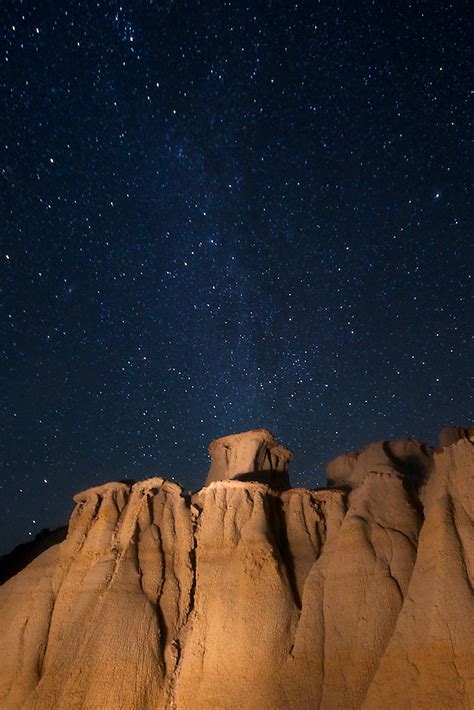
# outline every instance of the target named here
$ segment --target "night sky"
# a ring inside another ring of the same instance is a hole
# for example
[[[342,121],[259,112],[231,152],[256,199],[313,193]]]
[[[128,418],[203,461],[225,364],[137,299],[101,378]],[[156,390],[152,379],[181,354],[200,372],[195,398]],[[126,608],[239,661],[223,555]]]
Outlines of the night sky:
[[[0,248],[1,404],[0,551],[68,520],[74,492],[109,480],[163,475],[196,490],[208,470],[207,444],[220,435],[264,425],[296,452],[290,471],[294,485],[325,485],[324,464],[335,455],[380,439],[412,436],[433,444],[442,425],[471,422],[469,335],[472,213],[472,70],[470,2],[335,2],[150,1],[3,1],[1,11],[1,170],[2,228]]]

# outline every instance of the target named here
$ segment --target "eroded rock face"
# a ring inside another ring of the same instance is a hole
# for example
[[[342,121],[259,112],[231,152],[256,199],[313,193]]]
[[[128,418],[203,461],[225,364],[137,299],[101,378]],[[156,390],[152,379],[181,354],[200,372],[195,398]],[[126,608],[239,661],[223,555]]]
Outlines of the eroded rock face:
[[[345,485],[324,490],[282,489],[259,482],[241,481],[232,476],[247,461],[247,473],[254,473],[256,457],[278,445],[265,434],[260,438],[243,435],[245,447],[239,456],[237,438],[225,437],[234,447],[223,471],[231,474],[210,483],[191,498],[178,485],[157,477],[134,484],[112,483],[78,493],[66,540],[48,549],[0,588],[0,708],[178,709],[237,708],[275,710],[316,708],[331,709],[470,708],[474,706],[474,544],[473,521],[474,446],[466,436],[435,452],[414,441],[372,445],[354,457],[339,457],[329,470]],[[416,466],[402,468],[403,457],[413,457],[423,465],[422,499],[406,478]],[[286,472],[285,452],[271,470]]]
[[[261,428],[237,434],[229,435],[212,441],[208,450],[211,457],[211,466],[205,484],[209,485],[213,481],[234,479],[244,481],[255,481],[265,483],[276,489],[285,489],[290,487],[288,472],[288,464],[292,457],[292,451],[280,444],[267,429]]]
[[[474,426],[467,428],[452,426],[447,426],[440,431],[439,436],[439,443],[440,447],[449,446],[461,439],[465,438],[474,441]]]
[[[474,707],[474,526],[474,499],[473,446],[465,437],[435,455],[435,465],[427,487],[425,502],[425,520],[420,533],[416,562],[410,581],[405,602],[398,617],[394,631],[366,697],[364,708],[382,707],[392,709],[403,707],[409,698],[412,707],[424,710],[435,707],[462,708],[466,710]]]
[[[341,455],[332,460],[326,467],[329,484],[343,486],[351,486],[359,484],[369,472],[396,472],[404,479],[406,484],[415,489],[419,489],[428,477],[431,469],[434,450],[419,441],[410,439],[379,442],[371,444],[360,451]]]

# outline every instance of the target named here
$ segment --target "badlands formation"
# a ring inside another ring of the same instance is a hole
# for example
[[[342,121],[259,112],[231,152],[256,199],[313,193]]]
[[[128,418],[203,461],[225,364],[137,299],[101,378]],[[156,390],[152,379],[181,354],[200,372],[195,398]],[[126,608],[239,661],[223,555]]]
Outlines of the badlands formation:
[[[204,488],[192,495],[161,477],[134,483],[111,483],[78,493],[66,540],[44,551],[0,588],[0,708],[138,710],[169,708],[180,710],[219,709],[275,710],[298,709],[433,710],[474,708],[474,536],[473,523],[474,431],[451,427],[442,431],[437,451],[413,440],[374,443],[358,453],[340,456],[328,465],[328,489],[291,489],[287,470],[292,454],[265,429],[224,437],[210,444],[212,463]]]

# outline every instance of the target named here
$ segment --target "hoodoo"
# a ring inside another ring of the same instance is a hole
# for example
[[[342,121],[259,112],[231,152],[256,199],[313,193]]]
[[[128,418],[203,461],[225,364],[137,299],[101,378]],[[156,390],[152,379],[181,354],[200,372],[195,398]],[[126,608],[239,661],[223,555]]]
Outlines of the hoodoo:
[[[114,710],[196,709],[329,710],[467,709],[474,707],[474,497],[474,429],[445,428],[437,451],[414,440],[375,443],[354,454],[340,456],[328,465],[329,489],[290,488],[287,469],[292,454],[264,428],[224,437],[210,444],[212,463],[204,488],[191,496],[176,484],[159,477],[134,483],[109,483],[77,494],[66,540],[50,547],[0,587],[0,707],[45,710],[63,708]]]
[[[211,442],[208,450],[211,457],[211,466],[205,484],[206,485],[214,481],[234,479],[244,481],[260,481],[266,483],[277,489],[285,489],[290,487],[288,472],[288,465],[292,457],[292,452],[284,446],[278,443],[272,434],[266,428],[260,428],[237,434],[222,437]]]

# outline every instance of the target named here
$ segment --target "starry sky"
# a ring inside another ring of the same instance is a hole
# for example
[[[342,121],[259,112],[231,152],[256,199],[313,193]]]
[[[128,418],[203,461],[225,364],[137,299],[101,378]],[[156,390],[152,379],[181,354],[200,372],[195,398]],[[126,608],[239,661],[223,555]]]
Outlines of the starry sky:
[[[448,423],[468,424],[471,411],[468,351],[472,216],[472,8],[469,2],[342,1],[140,0],[4,0],[1,11],[1,186],[2,228],[0,248],[1,396],[0,551],[68,520],[74,492],[109,480],[163,475],[196,490],[208,471],[207,444],[220,435],[264,425],[296,452],[290,471],[294,485],[324,486],[324,464],[335,455],[380,439],[411,436],[435,444],[438,430]]]

